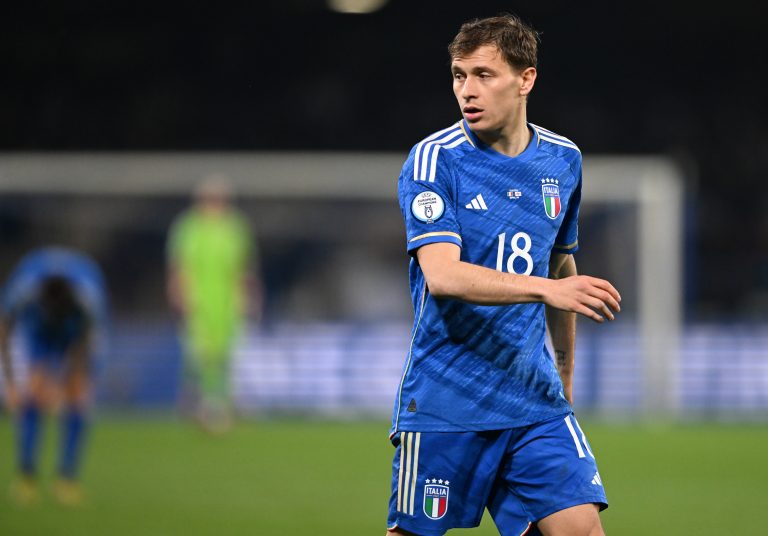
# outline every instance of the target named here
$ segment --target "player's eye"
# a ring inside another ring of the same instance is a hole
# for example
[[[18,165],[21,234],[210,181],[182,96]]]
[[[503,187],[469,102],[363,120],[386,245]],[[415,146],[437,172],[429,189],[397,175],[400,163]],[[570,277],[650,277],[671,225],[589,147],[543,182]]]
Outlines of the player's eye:
[[[454,79],[457,80],[463,80],[464,78],[464,77],[463,73],[454,73]]]

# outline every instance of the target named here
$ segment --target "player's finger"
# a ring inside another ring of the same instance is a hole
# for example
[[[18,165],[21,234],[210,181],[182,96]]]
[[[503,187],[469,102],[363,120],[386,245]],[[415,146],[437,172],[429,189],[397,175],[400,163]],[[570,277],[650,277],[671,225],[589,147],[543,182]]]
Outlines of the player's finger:
[[[599,299],[591,297],[587,301],[587,303],[591,308],[610,320],[614,320],[615,318],[612,312],[605,302]]]
[[[574,308],[575,312],[581,314],[586,317],[598,323],[604,323],[604,318],[598,314],[593,310],[586,306],[581,304]]]
[[[593,285],[606,291],[610,293],[617,302],[621,302],[621,297],[618,291],[609,281],[602,279],[598,278],[590,277],[590,281]]]
[[[608,292],[600,289],[594,286],[590,295],[600,300],[605,303],[614,311],[618,313],[621,309],[619,304],[612,295]]]

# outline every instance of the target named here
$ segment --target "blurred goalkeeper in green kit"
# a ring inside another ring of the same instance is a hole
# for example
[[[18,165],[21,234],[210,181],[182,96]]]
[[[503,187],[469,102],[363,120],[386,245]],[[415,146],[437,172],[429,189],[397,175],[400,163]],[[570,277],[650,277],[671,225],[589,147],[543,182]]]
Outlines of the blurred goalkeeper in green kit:
[[[232,405],[230,397],[230,364],[232,351],[244,317],[248,308],[256,314],[260,311],[261,299],[260,287],[249,272],[251,257],[255,255],[252,235],[245,218],[231,203],[232,189],[225,177],[214,175],[203,180],[194,191],[195,202],[193,206],[178,216],[171,226],[167,243],[168,273],[167,287],[170,304],[181,316],[184,322],[185,377],[184,393],[185,410],[192,410],[195,418],[206,431],[218,433],[228,430],[232,422]]]

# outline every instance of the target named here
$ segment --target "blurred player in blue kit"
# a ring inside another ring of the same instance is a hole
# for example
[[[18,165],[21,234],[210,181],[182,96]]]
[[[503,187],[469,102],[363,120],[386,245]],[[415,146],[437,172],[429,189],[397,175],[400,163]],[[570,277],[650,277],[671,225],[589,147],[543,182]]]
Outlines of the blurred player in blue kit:
[[[396,396],[391,437],[395,450],[388,524],[388,534],[442,535],[451,528],[478,526],[486,507],[502,535],[537,534],[571,536],[604,534],[598,512],[608,505],[594,455],[572,411],[572,385],[577,312],[597,322],[614,319],[621,297],[608,281],[578,274],[572,254],[578,250],[577,224],[581,192],[582,160],[578,147],[568,139],[527,121],[526,104],[537,77],[538,34],[514,15],[506,15],[465,23],[449,47],[454,92],[464,119],[424,139],[412,149],[399,178],[399,202],[405,221],[411,293],[415,314],[411,345]],[[545,345],[548,326],[555,355],[553,359]]]
[[[106,292],[102,273],[90,258],[78,252],[60,248],[46,248],[31,252],[19,262],[3,290],[0,323],[0,356],[3,368],[6,405],[11,414],[16,417],[18,478],[12,485],[12,496],[21,504],[34,503],[38,498],[38,458],[44,413],[58,412],[60,420],[58,475],[54,488],[55,497],[63,504],[74,505],[83,500],[78,480],[78,473],[85,435],[90,391],[92,360],[106,316]],[[24,358],[28,364],[28,377],[24,386],[18,386],[11,354],[11,340],[14,333],[18,333]]]

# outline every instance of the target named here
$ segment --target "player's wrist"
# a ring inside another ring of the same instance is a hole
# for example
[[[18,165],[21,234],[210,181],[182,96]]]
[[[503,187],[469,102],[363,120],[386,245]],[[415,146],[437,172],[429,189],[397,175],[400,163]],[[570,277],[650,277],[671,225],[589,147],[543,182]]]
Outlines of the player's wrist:
[[[530,292],[531,296],[535,302],[540,302],[551,306],[551,299],[554,294],[554,281],[550,279],[536,276],[530,276],[527,278],[531,281]]]

